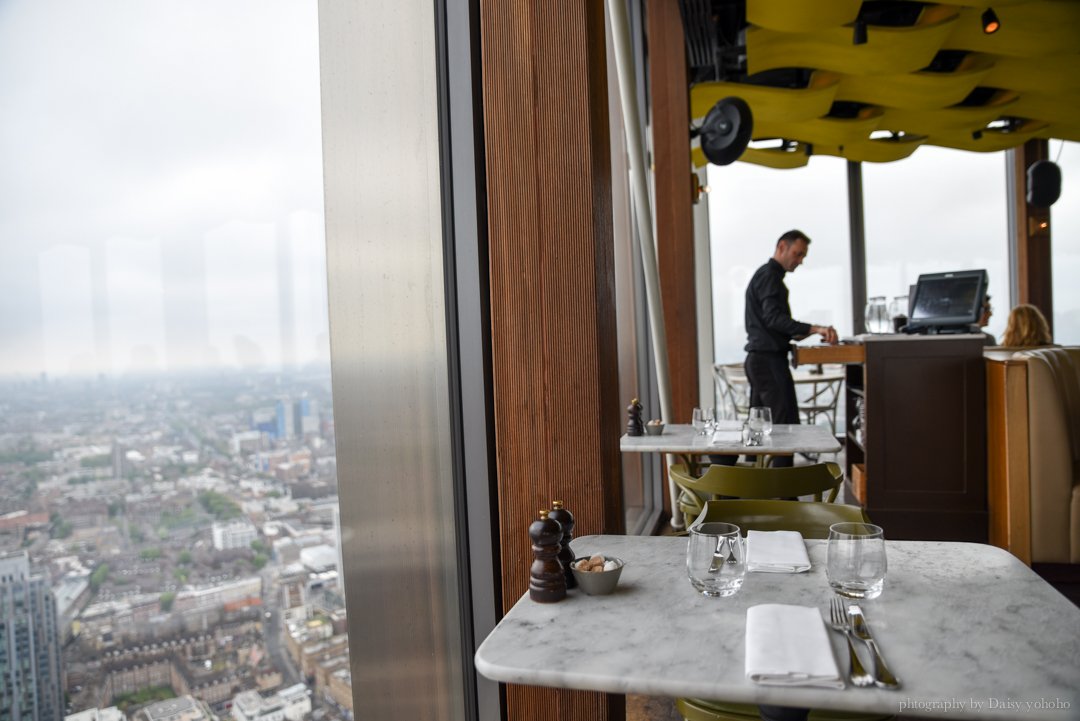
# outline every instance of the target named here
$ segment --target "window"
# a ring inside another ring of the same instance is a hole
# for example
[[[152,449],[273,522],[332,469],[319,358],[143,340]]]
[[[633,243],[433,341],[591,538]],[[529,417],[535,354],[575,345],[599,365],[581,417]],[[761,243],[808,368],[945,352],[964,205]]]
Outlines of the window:
[[[979,153],[926,146],[918,149],[911,157],[898,162],[879,164],[863,163],[868,296],[886,296],[887,300],[906,295],[920,274],[956,270],[987,269],[994,313],[986,330],[1000,340],[1010,308],[1009,293],[1005,166],[1002,153]]]
[[[6,290],[0,328],[0,553],[25,553],[30,579],[48,579],[58,616],[35,600],[20,611],[21,622],[56,651],[62,645],[66,687],[43,670],[56,659],[21,654],[37,694],[67,693],[70,713],[97,706],[100,694],[132,715],[136,709],[180,692],[160,681],[180,675],[198,698],[221,714],[239,688],[271,693],[305,683],[324,718],[351,718],[338,525],[323,236],[317,10],[311,3],[199,0],[181,3],[96,3],[92,8],[47,1],[3,4],[0,12],[0,151],[8,161],[0,179],[0,282]],[[133,681],[119,672],[133,667],[157,669]]]
[[[746,287],[755,270],[773,254],[777,238],[789,229],[803,230],[812,240],[805,264],[786,278],[794,318],[817,325],[834,325],[842,336],[851,334],[850,249],[847,197],[846,162],[838,158],[814,157],[803,169],[777,170],[742,162],[722,167],[710,166],[708,174],[710,190],[708,197],[710,216],[716,363],[741,362],[745,356],[744,298]]]
[[[1062,171],[1062,190],[1060,198],[1051,208],[1051,244],[1053,275],[1054,338],[1057,343],[1071,345],[1080,344],[1080,288],[1075,281],[1080,275],[1080,142],[1051,141],[1049,145],[1049,157],[1057,161]]]

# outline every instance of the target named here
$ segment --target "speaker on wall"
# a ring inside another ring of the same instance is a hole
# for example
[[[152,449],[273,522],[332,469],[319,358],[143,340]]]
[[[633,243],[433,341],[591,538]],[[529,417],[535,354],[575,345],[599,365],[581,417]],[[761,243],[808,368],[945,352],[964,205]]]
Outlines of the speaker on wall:
[[[1027,201],[1030,205],[1041,208],[1048,208],[1059,198],[1061,190],[1061,183],[1062,177],[1060,167],[1054,162],[1047,160],[1038,160],[1027,169]]]

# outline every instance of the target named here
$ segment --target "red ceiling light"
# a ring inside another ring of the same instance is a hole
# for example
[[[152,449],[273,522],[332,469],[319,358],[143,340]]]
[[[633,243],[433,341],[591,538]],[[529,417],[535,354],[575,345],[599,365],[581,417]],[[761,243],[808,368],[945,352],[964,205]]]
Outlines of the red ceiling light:
[[[992,34],[998,31],[1001,26],[1000,20],[992,8],[988,7],[981,17],[983,32],[986,34]]]

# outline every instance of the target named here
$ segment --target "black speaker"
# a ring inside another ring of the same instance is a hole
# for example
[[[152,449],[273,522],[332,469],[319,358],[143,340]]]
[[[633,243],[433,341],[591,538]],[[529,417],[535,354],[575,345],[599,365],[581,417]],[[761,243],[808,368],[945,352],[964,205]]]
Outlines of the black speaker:
[[[1048,208],[1060,197],[1062,177],[1060,167],[1054,162],[1047,160],[1038,160],[1027,169],[1027,201],[1030,205],[1041,208]]]

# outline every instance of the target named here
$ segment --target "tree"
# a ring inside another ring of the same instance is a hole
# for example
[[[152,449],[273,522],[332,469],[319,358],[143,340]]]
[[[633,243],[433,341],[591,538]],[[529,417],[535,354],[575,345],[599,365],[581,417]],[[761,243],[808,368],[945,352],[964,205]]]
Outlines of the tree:
[[[179,553],[178,559],[178,563],[185,565],[189,565],[192,561],[192,556],[189,550],[184,550]]]
[[[109,571],[109,567],[108,563],[103,563],[97,567],[91,575],[90,580],[91,588],[96,592],[108,577]]]
[[[176,597],[175,592],[165,592],[160,595],[159,602],[160,608],[162,612],[170,612]]]

